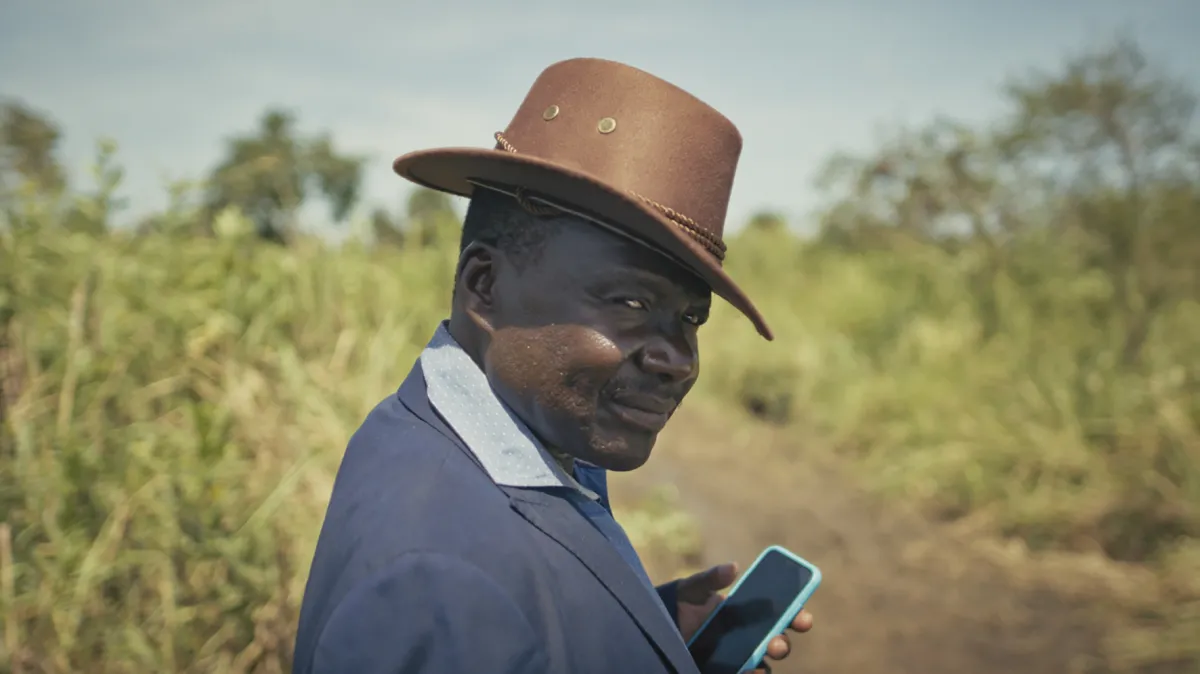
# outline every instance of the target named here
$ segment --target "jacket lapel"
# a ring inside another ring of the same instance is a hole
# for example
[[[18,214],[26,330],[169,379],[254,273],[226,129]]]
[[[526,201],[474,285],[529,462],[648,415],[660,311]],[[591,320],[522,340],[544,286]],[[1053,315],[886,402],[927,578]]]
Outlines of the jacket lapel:
[[[629,566],[602,534],[586,522],[567,500],[544,491],[503,487],[514,510],[534,526],[557,542],[573,555],[604,585],[642,629],[676,673],[686,674],[697,671],[676,627],[667,620],[658,602],[658,597],[648,591]]]
[[[508,495],[512,509],[528,522],[561,545],[581,562],[617,600],[652,642],[658,651],[678,674],[693,674],[697,669],[676,627],[667,620],[658,604],[659,598],[648,591],[608,540],[585,520],[570,502],[549,492],[533,489],[498,487]],[[429,402],[424,375],[418,360],[397,393],[399,400],[415,415],[447,437],[477,465],[477,461],[462,440],[440,416]]]
[[[462,440],[437,413],[429,401],[427,385],[421,363],[418,358],[396,394],[401,403],[415,415],[455,442],[455,444],[465,449],[465,445]]]
[[[427,386],[421,364],[418,359],[397,393],[397,397],[404,406],[417,417],[446,437],[475,464],[483,471],[483,466],[467,446],[465,442],[440,415],[429,401],[427,391]]]

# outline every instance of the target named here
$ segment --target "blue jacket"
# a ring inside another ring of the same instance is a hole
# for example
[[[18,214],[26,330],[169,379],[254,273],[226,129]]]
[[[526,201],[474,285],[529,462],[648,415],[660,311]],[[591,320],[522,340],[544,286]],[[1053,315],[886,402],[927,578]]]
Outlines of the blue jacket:
[[[604,536],[555,490],[501,487],[491,480],[465,445],[430,405],[419,362],[397,393],[376,406],[352,438],[341,464],[319,539],[303,601],[294,658],[294,674],[487,674],[617,674],[698,673],[679,633],[641,581]],[[603,471],[590,471],[576,476],[608,505]],[[660,598],[674,616],[674,583],[658,588]]]

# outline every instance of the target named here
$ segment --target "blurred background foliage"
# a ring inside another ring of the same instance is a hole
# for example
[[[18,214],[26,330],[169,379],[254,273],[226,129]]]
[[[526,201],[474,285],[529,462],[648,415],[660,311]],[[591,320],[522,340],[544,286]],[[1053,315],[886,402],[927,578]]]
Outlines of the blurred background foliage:
[[[446,195],[416,189],[402,208],[355,216],[364,161],[340,152],[330,137],[299,137],[291,113],[268,109],[250,133],[229,140],[223,160],[201,181],[172,183],[168,207],[131,227],[115,227],[122,174],[115,142],[100,141],[89,185],[71,185],[55,151],[62,133],[48,114],[5,98],[0,113],[0,665],[5,672],[287,672],[299,599],[340,451],[366,411],[398,385],[448,306],[460,218]],[[779,216],[762,213],[738,231],[728,266],[771,318],[779,339],[766,349],[734,311],[720,304],[705,335],[705,372],[694,396],[739,405],[765,423],[801,427],[857,466],[879,493],[918,504],[934,519],[974,518],[989,531],[1040,551],[1068,551],[1152,571],[1155,582],[1127,600],[1128,625],[1111,637],[1105,657],[1112,672],[1167,665],[1189,672],[1200,666],[1200,144],[1196,94],[1147,61],[1135,43],[1120,41],[1044,71],[1014,77],[1002,91],[1008,113],[984,126],[940,118],[896,134],[869,155],[833,157],[820,182],[828,197],[817,236],[802,238]],[[695,531],[671,515],[671,497],[660,494],[626,520],[638,545],[695,562]],[[335,247],[299,227],[300,207],[320,200],[352,235]]]

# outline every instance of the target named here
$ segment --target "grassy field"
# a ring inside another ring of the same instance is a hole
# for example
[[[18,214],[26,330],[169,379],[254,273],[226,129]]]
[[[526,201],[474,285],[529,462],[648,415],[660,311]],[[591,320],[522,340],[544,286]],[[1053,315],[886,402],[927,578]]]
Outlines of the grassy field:
[[[350,247],[334,253],[303,245],[287,249],[235,239],[106,238],[44,230],[4,236],[0,261],[4,429],[0,439],[0,600],[3,632],[0,670],[12,672],[287,672],[299,598],[332,476],[347,438],[369,408],[398,385],[448,306],[453,247],[373,251]],[[780,231],[753,231],[731,245],[730,270],[760,302],[779,339],[767,347],[732,309],[720,305],[704,336],[704,372],[694,396],[742,405],[766,423],[797,425],[854,461],[880,493],[917,503],[934,518],[975,518],[991,532],[1023,541],[1030,549],[1079,552],[1152,568],[1158,581],[1128,608],[1139,626],[1120,636],[1127,663],[1200,657],[1200,394],[1200,307],[1186,302],[1163,318],[1149,339],[1143,368],[1117,368],[1118,339],[1075,309],[1077,297],[1103,291],[1092,278],[1054,280],[1037,297],[997,278],[1002,330],[984,342],[968,277],[977,260],[932,249],[853,255],[814,249]],[[634,540],[687,557],[695,543],[687,524],[671,518],[665,495],[628,518]]]

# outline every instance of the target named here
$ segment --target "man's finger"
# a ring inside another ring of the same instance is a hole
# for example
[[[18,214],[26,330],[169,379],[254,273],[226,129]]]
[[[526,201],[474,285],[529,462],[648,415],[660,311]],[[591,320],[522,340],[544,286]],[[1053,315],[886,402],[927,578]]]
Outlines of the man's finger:
[[[727,563],[721,565],[715,566],[706,571],[702,572],[696,576],[696,585],[711,592],[715,592],[726,588],[733,584],[736,579],[738,570],[736,563]]]
[[[678,590],[678,596],[680,600],[693,604],[701,604],[706,602],[716,593],[732,584],[736,578],[737,572],[737,564],[730,563],[716,566],[688,577],[680,582]]]
[[[776,660],[782,660],[788,656],[790,652],[790,641],[786,634],[777,636],[769,642],[767,650],[767,657]]]
[[[806,610],[802,610],[793,621],[791,624],[791,629],[802,633],[811,630],[813,626],[813,615]]]

